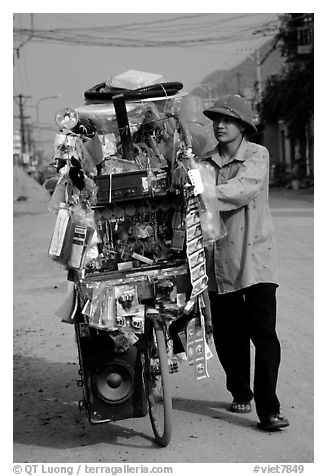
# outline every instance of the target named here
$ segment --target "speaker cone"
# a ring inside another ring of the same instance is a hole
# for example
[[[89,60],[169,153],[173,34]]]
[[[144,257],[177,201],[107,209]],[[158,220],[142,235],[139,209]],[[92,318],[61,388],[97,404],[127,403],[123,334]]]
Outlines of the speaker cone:
[[[112,404],[118,404],[122,403],[131,397],[134,389],[134,379],[135,375],[133,369],[123,361],[116,361],[109,364],[106,368],[99,371],[94,374],[94,385],[97,395],[106,402]]]

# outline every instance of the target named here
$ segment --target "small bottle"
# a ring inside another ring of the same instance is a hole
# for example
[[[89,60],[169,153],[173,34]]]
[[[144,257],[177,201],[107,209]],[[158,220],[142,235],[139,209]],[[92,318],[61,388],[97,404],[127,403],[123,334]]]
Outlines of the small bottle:
[[[57,215],[55,226],[52,237],[49,249],[49,254],[55,258],[59,258],[62,254],[68,225],[69,221],[69,215],[68,206],[62,202],[58,205],[59,209]]]

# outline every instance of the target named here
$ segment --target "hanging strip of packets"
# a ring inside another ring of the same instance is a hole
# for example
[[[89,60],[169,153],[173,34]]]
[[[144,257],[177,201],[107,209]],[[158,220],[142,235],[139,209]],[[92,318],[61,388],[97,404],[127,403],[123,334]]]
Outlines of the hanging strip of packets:
[[[191,196],[188,200],[186,215],[186,250],[190,272],[190,278],[192,286],[191,299],[193,299],[204,291],[207,287],[208,278],[206,272],[205,254],[204,249],[202,231],[197,197]]]
[[[204,319],[200,302],[202,298],[202,294],[207,288],[208,278],[206,272],[205,254],[204,249],[198,202],[198,197],[192,196],[188,199],[186,215],[186,249],[190,272],[190,276],[192,288],[190,299],[196,301],[197,312],[195,314],[195,318],[190,321],[187,327],[187,355],[189,365],[193,365],[195,377],[198,380],[209,376],[207,369],[207,354],[205,330]]]
[[[187,357],[189,365],[193,366],[194,373],[196,380],[200,380],[209,377],[207,366],[207,361],[213,356],[206,342],[204,318],[201,308],[194,318],[187,324]]]

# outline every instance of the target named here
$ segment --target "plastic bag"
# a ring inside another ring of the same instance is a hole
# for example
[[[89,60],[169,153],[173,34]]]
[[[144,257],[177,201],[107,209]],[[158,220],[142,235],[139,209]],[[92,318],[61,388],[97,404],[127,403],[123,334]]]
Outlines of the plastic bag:
[[[116,315],[115,304],[114,287],[109,286],[107,282],[96,282],[92,284],[92,291],[93,291],[89,310],[88,308],[89,324],[90,326],[100,328],[104,328],[108,330],[117,330],[116,321]]]
[[[91,228],[96,229],[96,225],[95,220],[94,211],[91,207],[84,205],[79,202],[77,202],[70,207],[71,216],[74,223],[78,224],[76,225],[86,226]]]
[[[204,187],[204,189],[201,194],[201,198],[205,206],[205,211],[200,211],[200,217],[204,247],[226,236],[227,234],[227,230],[221,218],[218,206],[218,202],[214,171],[211,165],[207,163],[202,163],[196,162],[195,165],[200,172]]]
[[[94,212],[95,211],[88,206],[82,205],[79,201],[70,207],[71,220],[75,230],[79,235],[77,241],[73,236],[72,250],[68,266],[79,269],[85,266],[95,259],[99,256],[97,245],[101,242],[97,232]],[[81,239],[84,235],[84,240]]]

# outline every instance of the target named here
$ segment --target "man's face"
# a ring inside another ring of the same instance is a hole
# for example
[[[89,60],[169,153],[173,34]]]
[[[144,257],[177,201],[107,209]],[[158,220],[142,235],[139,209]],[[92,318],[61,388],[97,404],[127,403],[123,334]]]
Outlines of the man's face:
[[[218,142],[223,143],[227,143],[232,142],[241,137],[245,130],[245,126],[236,119],[230,116],[227,116],[218,114],[213,122],[213,128],[214,134]]]

